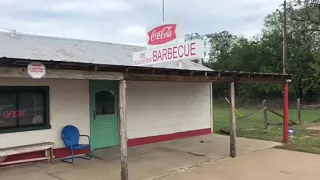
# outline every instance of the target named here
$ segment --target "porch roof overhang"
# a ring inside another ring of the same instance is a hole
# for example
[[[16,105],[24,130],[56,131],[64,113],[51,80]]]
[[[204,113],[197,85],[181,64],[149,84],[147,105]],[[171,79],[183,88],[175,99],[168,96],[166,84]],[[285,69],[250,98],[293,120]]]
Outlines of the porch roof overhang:
[[[0,67],[14,67],[16,68],[21,67],[25,68],[31,61],[35,61],[43,63],[47,69],[74,70],[88,71],[95,72],[107,72],[122,73],[125,80],[146,81],[163,81],[196,82],[224,82],[247,83],[284,83],[288,80],[293,79],[293,75],[289,74],[285,75],[278,73],[266,73],[235,71],[227,71],[213,70],[209,71],[201,70],[172,69],[148,67],[134,66],[112,65],[100,64],[86,63],[70,62],[58,61],[38,60],[24,59],[8,58],[2,57],[4,58],[0,58]]]

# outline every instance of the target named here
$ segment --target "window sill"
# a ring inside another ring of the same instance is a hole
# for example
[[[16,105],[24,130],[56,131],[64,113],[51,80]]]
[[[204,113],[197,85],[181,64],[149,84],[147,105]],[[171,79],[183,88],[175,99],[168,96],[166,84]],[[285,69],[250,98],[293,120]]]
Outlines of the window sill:
[[[45,126],[31,127],[23,127],[19,128],[5,129],[0,130],[0,134],[11,133],[19,132],[32,131],[43,130],[47,129],[51,129],[51,125],[43,125]]]

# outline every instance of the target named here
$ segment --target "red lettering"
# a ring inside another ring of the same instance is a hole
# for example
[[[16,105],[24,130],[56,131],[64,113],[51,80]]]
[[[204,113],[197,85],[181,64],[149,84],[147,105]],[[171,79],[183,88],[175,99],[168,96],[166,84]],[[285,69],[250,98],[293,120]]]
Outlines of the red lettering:
[[[153,51],[153,62],[156,62],[157,60],[157,51]]]
[[[174,46],[173,49],[173,58],[178,58],[177,55],[177,46]]]
[[[163,57],[163,60],[166,60],[167,58],[167,49],[163,49],[162,53]]]
[[[183,57],[183,46],[181,44],[178,49],[178,53],[179,57]]]
[[[7,119],[11,117],[15,118],[19,117],[23,117],[25,113],[25,110],[15,110],[13,111],[5,111],[2,113],[2,117]]]
[[[4,111],[2,115],[4,119],[5,118],[9,118],[10,116],[8,112],[9,111]]]
[[[9,114],[9,116],[16,117],[14,118],[18,117],[15,115],[16,111],[10,111]]]
[[[194,45],[195,47],[195,43],[193,43],[195,42],[191,43],[191,55],[193,56],[197,54],[194,52],[195,48]]]
[[[158,61],[161,60],[162,60],[161,51],[160,49],[158,52]]]
[[[25,112],[25,110],[21,111],[19,111],[18,115],[19,117],[23,117]]]
[[[168,60],[172,59],[172,48],[168,48]]]
[[[140,56],[140,58],[145,58],[145,53],[141,53]]]
[[[184,54],[185,56],[189,56],[190,52],[189,49],[189,45],[188,43],[188,47],[187,49],[185,44],[184,47]]]

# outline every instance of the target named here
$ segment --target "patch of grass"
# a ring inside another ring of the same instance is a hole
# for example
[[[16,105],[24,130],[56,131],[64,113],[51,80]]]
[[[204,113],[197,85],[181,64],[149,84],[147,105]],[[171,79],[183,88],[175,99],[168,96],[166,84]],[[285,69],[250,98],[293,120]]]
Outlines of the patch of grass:
[[[294,125],[296,132],[293,138],[293,142],[277,147],[277,148],[311,153],[320,154],[320,131],[314,130],[309,130],[306,128],[311,127],[320,126],[320,122],[311,123],[311,121],[316,119],[320,117],[319,110],[303,110],[302,115],[303,125]],[[283,130],[282,125],[270,125],[267,130],[264,127],[263,117],[263,113],[259,111],[259,113],[245,120],[241,120],[239,115],[237,113],[237,136],[255,139],[274,141],[281,142],[282,140]],[[228,125],[229,127],[230,115],[228,107],[215,107],[213,113],[214,111],[214,120],[213,124],[215,133],[226,134],[229,132]],[[284,120],[280,117],[268,112],[268,121],[271,123],[280,123]],[[259,110],[257,109],[245,109],[241,108],[237,110],[244,116]],[[289,110],[289,118],[294,121],[298,123],[296,110]],[[281,109],[276,111],[282,114]]]

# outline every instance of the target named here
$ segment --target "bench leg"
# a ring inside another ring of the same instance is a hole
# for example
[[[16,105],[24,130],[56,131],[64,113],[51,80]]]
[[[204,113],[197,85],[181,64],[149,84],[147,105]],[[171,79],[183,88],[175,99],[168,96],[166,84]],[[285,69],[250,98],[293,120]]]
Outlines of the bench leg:
[[[53,158],[54,154],[53,153],[53,148],[50,148],[50,158],[52,165],[54,163]]]
[[[49,150],[51,149],[46,149],[45,152],[45,157],[48,158],[49,156]],[[47,159],[48,164],[50,161],[50,159]]]
[[[53,156],[54,158],[53,152],[53,148],[48,148],[50,149],[46,149],[45,152],[45,157],[48,158],[47,160],[48,164],[50,161],[53,165]]]
[[[4,159],[5,160],[7,156],[0,156],[0,165],[3,161],[4,163]]]

